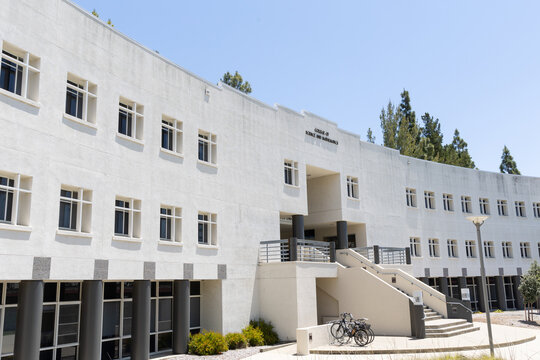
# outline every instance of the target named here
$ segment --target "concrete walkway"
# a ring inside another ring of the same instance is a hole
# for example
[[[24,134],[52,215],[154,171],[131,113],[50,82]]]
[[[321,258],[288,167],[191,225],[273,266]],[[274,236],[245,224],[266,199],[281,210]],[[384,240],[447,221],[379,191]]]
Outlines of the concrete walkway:
[[[326,360],[350,359],[359,358],[373,360],[424,359],[435,358],[439,356],[461,354],[468,356],[478,356],[484,354],[489,354],[489,345],[486,324],[474,323],[482,329],[478,331],[449,338],[413,339],[405,337],[377,337],[373,343],[363,348],[351,345],[345,346],[323,346],[312,350],[319,352],[324,354],[312,354],[301,357],[307,359]],[[493,333],[496,346],[496,355],[505,360],[519,360],[540,359],[540,331],[536,330],[498,325],[493,325]],[[255,360],[284,360],[297,359],[295,344],[276,350],[254,355],[249,358]],[[358,354],[359,350],[364,351],[379,352],[375,355]],[[409,352],[408,354],[398,353],[400,350]],[[517,345],[508,345],[512,343],[521,343]],[[437,351],[437,353],[430,352],[433,350]]]

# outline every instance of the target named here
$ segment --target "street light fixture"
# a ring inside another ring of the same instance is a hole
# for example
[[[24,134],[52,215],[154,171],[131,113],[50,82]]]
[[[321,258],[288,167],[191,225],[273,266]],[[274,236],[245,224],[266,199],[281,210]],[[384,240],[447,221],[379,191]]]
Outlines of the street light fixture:
[[[473,216],[465,218],[470,221],[475,225],[477,232],[477,236],[479,255],[480,261],[481,283],[485,312],[486,310],[486,317],[490,349],[490,353],[493,358],[494,356],[494,349],[492,332],[490,314],[490,308],[487,293],[487,286],[484,263],[483,252],[481,237],[480,228],[488,217],[489,216]]]

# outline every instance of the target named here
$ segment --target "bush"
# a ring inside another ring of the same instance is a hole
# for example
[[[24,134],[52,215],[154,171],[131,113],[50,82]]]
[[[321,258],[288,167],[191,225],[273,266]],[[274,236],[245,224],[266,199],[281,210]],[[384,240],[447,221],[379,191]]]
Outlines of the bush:
[[[262,319],[257,319],[259,320],[254,320],[250,321],[250,325],[251,325],[256,328],[260,329],[263,335],[264,343],[267,345],[273,345],[279,342],[279,338],[277,333],[274,331],[274,327],[271,322],[267,322]]]
[[[204,332],[191,336],[188,346],[190,354],[201,355],[214,355],[219,354],[228,350],[227,343],[222,335],[218,333],[210,331],[211,332]]]
[[[248,325],[247,327],[242,330],[242,333],[245,337],[250,347],[251,346],[260,346],[264,345],[264,339],[263,334],[261,330],[257,328],[255,328],[251,325]]]
[[[230,333],[225,336],[225,337],[228,347],[231,350],[245,348],[247,347],[247,341],[245,336],[241,333]]]
[[[493,312],[495,313],[502,313],[504,312],[500,309],[498,309]]]

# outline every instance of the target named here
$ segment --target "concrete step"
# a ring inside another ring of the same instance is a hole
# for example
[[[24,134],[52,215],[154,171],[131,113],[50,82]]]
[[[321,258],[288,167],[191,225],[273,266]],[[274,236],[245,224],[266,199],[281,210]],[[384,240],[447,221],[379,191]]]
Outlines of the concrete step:
[[[434,311],[430,310],[432,311],[425,310],[424,313],[425,316],[429,316],[438,315],[438,313]]]
[[[466,321],[467,320],[459,319],[437,319],[439,320],[434,320],[425,325],[426,330],[440,329],[467,324],[471,324]]]
[[[428,329],[426,327],[426,334],[432,334],[447,333],[455,331],[473,327],[474,326],[470,323],[464,323],[466,324],[462,324],[454,326],[450,326],[442,328]]]
[[[440,315],[430,315],[432,316],[427,316],[425,317],[425,321],[431,321],[440,319],[444,318]]]
[[[455,336],[477,331],[481,329],[478,327],[471,326],[464,329],[455,330],[455,331],[436,333],[426,333],[426,338],[442,338]]]

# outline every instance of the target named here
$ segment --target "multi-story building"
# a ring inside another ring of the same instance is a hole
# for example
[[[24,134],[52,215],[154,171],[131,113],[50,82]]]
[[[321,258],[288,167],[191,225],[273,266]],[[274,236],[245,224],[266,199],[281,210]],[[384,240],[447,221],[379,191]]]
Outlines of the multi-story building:
[[[142,359],[151,354],[185,351],[188,333],[208,329],[225,333],[242,329],[253,317],[271,319],[283,338],[293,338],[296,327],[315,325],[345,310],[368,314],[379,334],[414,334],[408,296],[387,285],[406,279],[425,295],[443,301],[430,305],[447,318],[445,295],[460,299],[462,288],[470,288],[472,308],[484,310],[478,300],[478,251],[475,227],[464,217],[482,214],[491,216],[482,228],[491,308],[509,309],[522,307],[517,291],[518,278],[540,254],[540,179],[454,167],[405,157],[394,150],[361,141],[359,136],[339,129],[336,124],[308,112],[298,113],[279,105],[269,106],[222,84],[215,85],[191,73],[137,43],[66,0],[8,0],[0,12],[1,77],[0,92],[0,359]],[[375,263],[401,271],[375,274],[364,268]],[[409,264],[384,264],[399,262],[410,255]],[[359,254],[360,267],[350,263]],[[401,287],[411,296],[415,290]]]

